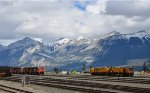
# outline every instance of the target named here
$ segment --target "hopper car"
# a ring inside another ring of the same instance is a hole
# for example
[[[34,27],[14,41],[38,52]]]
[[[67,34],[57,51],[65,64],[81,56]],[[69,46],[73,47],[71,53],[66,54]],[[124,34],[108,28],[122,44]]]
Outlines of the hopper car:
[[[123,68],[111,67],[103,67],[99,68],[90,68],[90,73],[93,75],[97,75],[110,76],[133,76],[134,74],[134,72],[132,68],[125,68],[121,67]]]

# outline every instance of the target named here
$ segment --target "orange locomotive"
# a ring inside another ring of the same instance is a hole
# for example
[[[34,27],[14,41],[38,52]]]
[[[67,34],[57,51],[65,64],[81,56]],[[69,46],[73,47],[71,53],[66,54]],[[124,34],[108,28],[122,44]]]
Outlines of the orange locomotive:
[[[134,72],[132,68],[124,68],[110,67],[103,67],[101,68],[92,68],[90,69],[90,73],[93,75],[98,75],[111,76],[133,76],[134,74]]]

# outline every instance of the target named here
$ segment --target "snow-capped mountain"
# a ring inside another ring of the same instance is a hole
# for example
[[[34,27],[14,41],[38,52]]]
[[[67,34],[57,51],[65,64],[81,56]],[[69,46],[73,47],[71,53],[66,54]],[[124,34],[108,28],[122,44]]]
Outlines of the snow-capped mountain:
[[[125,36],[129,38],[132,37],[147,38],[150,38],[150,34],[146,31],[139,31],[135,33],[125,34]]]
[[[33,46],[41,43],[39,42],[27,37],[23,38],[25,39],[19,40],[9,45],[8,44],[8,48],[12,48],[21,47]]]
[[[119,65],[126,64],[130,63],[132,59],[132,65],[135,65],[136,62],[133,62],[135,60],[142,59],[144,60],[140,62],[145,62],[145,59],[147,60],[146,62],[150,62],[150,38],[148,32],[144,31],[139,31],[139,32],[127,34],[121,34],[117,33],[110,35],[104,39],[100,40],[99,45],[100,46],[102,47],[102,51],[99,52],[95,57],[95,59],[93,63],[92,64],[96,66],[98,65],[103,66],[109,66],[107,65],[115,66]]]
[[[84,36],[81,36],[75,39],[63,38],[60,39],[52,42],[50,44],[46,44],[32,39],[27,37],[21,40],[15,42],[5,47],[4,46],[0,46],[0,65],[24,66],[47,66],[52,69],[55,67],[58,67],[62,69],[81,69],[82,65],[85,64],[88,66],[95,66],[93,67],[102,66],[115,66],[126,65],[130,64],[131,65],[135,65],[138,59],[142,62],[150,62],[150,34],[146,31],[140,31],[135,33],[123,34],[122,34],[118,32],[114,31],[107,34],[101,35],[99,36],[101,37],[91,39]]]

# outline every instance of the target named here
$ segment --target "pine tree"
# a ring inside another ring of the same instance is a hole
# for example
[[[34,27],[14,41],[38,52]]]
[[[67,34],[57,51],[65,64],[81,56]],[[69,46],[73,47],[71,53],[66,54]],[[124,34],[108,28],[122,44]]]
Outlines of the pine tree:
[[[86,66],[87,65],[83,64],[82,69],[83,72],[87,71],[86,70]]]
[[[54,71],[57,75],[59,73],[59,69],[58,68],[54,68]]]

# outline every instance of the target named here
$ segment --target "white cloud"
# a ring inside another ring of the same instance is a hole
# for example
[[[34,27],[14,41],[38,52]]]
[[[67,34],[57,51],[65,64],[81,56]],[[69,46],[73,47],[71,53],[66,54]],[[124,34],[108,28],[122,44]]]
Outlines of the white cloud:
[[[150,8],[149,4],[150,4],[149,0],[94,0],[78,0],[79,5],[78,3],[76,6],[74,5],[77,0],[76,1],[72,0],[73,1],[61,0],[8,0],[6,1],[0,1],[0,36],[1,39],[9,39],[22,38],[28,36],[34,38],[41,38],[45,40],[51,40],[60,38],[65,37],[70,37],[72,38],[77,37],[81,35],[88,36],[93,36],[98,34],[105,33],[116,30],[117,31],[124,33],[133,32],[145,29],[149,29],[150,19],[150,11],[149,13]]]
[[[14,42],[18,40],[19,39],[0,39],[0,44],[6,46],[10,45],[9,44]]]
[[[100,14],[106,12],[106,8],[108,0],[99,0],[95,3],[97,4],[87,5],[86,10],[88,12],[94,14]]]
[[[107,10],[107,14],[114,15],[118,15],[131,16],[129,17],[136,16],[145,16],[149,17],[150,13],[149,11],[150,9],[150,5],[149,7],[150,3],[150,0],[109,0],[109,2],[108,2],[106,10]]]

